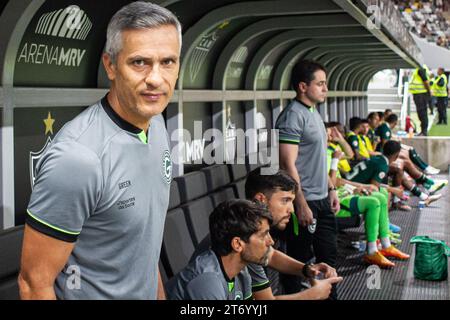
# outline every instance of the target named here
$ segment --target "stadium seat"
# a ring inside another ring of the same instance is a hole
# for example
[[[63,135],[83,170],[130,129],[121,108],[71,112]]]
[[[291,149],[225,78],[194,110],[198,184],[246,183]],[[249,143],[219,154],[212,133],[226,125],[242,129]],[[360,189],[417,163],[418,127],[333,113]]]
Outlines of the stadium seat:
[[[221,203],[227,200],[235,199],[236,198],[235,193],[232,187],[228,187],[211,195],[211,199],[212,197],[214,207],[216,207]]]
[[[232,184],[231,186],[233,189],[236,197],[240,199],[244,199],[246,198],[245,193],[245,184],[246,180],[244,179],[242,179]]]
[[[209,232],[209,216],[214,208],[213,203],[210,197],[203,197],[199,199],[182,206],[186,214],[188,226],[193,232],[194,245],[196,246]]]
[[[20,264],[22,244],[24,227],[22,226],[9,229],[0,233],[0,300],[10,300],[19,299],[19,292],[17,278],[20,268]]]
[[[171,183],[170,189],[170,193],[168,210],[170,210],[180,205],[181,203],[180,193],[179,190],[177,181],[173,180]]]
[[[174,178],[174,182],[176,180],[179,191],[181,201],[181,205],[182,204],[195,199],[203,196],[207,194],[208,190],[206,182],[205,173],[202,171],[195,171],[179,177]]]
[[[230,183],[231,181],[228,169],[226,165],[221,164],[203,168],[201,171],[205,173],[208,188],[208,192],[212,192]]]
[[[191,236],[191,234],[188,229],[184,213],[182,209],[178,208],[167,213],[162,246],[161,259],[163,263],[167,278],[171,277],[180,271],[184,267],[185,267],[195,249]]]
[[[336,218],[338,230],[345,230],[345,229],[358,227],[361,223],[361,219],[360,215],[355,215],[350,217],[344,218]]]
[[[248,172],[247,173],[247,168],[245,164],[229,164],[228,167],[230,175],[230,177],[233,182],[245,178]]]

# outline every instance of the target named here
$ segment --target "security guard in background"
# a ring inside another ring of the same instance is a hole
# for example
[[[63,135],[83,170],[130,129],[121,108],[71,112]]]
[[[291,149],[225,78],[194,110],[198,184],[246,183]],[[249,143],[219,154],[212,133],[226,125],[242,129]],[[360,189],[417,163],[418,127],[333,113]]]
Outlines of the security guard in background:
[[[429,77],[429,83],[431,91],[431,97],[429,105],[430,111],[430,115],[433,115],[434,113],[434,108],[436,105],[436,98],[433,93],[433,84],[435,83],[436,77],[432,72]]]
[[[412,77],[409,84],[409,91],[413,96],[420,122],[421,122],[421,131],[420,136],[427,136],[428,124],[427,106],[429,102],[431,92],[429,82],[429,71],[426,65],[423,65],[422,68],[418,68],[413,72]]]
[[[436,102],[439,116],[438,120],[438,124],[447,124],[447,113],[448,93],[447,88],[448,80],[443,68],[438,68],[438,76],[434,80],[431,86],[432,95],[436,98]]]

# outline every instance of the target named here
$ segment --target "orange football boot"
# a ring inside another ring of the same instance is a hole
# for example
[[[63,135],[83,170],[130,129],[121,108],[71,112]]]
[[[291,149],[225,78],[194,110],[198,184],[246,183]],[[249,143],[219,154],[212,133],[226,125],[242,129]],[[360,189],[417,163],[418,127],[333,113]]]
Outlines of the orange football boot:
[[[382,268],[388,268],[395,267],[395,264],[386,258],[378,251],[370,255],[368,254],[367,254],[363,257],[363,261],[371,265],[373,264],[377,265]]]
[[[410,255],[404,253],[392,245],[390,247],[386,248],[380,250],[380,252],[383,256],[388,257],[396,258],[402,260],[406,260],[410,258]]]

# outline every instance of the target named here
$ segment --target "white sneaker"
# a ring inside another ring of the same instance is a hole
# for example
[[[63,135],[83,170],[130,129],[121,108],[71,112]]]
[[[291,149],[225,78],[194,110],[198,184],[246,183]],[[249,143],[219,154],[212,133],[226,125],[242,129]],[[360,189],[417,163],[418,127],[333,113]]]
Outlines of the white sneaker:
[[[434,194],[436,195],[431,195],[424,201],[426,206],[428,206],[433,202],[438,200],[443,196],[440,194]]]
[[[435,168],[431,166],[428,166],[424,171],[425,174],[431,175],[435,175],[440,173],[440,169]]]
[[[436,192],[440,190],[448,184],[448,180],[444,179],[440,180],[434,180],[434,184],[428,189],[430,195],[434,195]]]

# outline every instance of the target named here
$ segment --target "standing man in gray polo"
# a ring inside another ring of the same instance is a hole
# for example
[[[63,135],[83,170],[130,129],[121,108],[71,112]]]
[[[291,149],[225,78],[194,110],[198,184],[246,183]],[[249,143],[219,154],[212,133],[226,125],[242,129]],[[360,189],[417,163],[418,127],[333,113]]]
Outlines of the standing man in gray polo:
[[[111,83],[110,91],[103,99],[87,109],[61,129],[50,147],[38,164],[37,177],[28,207],[28,214],[25,229],[20,275],[18,279],[21,299],[165,299],[158,267],[165,217],[168,205],[171,176],[171,165],[168,137],[161,114],[170,100],[178,77],[181,42],[181,26],[176,17],[165,8],[146,2],[134,2],[124,7],[115,14],[109,24],[103,62]]]
[[[276,127],[279,131],[279,141],[280,167],[285,170],[296,180],[300,187],[295,198],[295,206],[296,214],[286,230],[287,254],[298,260],[308,262],[315,256],[315,263],[326,263],[332,267],[336,266],[337,244],[337,229],[335,214],[340,208],[335,187],[329,179],[327,172],[326,152],[327,148],[327,137],[325,127],[322,119],[316,108],[317,104],[322,103],[326,100],[327,92],[327,83],[326,72],[323,66],[313,61],[301,60],[292,68],[291,84],[296,92],[296,98],[282,111],[276,122]],[[302,288],[299,277],[285,276],[283,283],[288,294],[298,292]],[[329,298],[337,298],[335,287]]]

